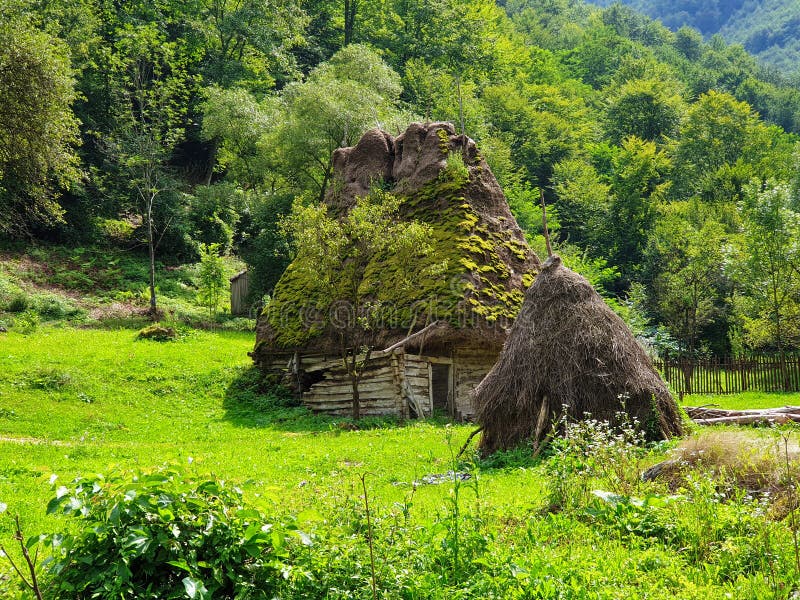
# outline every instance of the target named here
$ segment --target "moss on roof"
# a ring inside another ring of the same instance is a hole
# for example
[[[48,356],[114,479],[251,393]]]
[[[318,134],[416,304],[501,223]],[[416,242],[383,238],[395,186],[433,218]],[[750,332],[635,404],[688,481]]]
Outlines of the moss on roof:
[[[401,199],[401,216],[424,222],[432,227],[431,251],[413,270],[421,275],[409,286],[401,278],[406,269],[401,269],[397,257],[387,254],[376,255],[367,267],[358,292],[365,300],[378,300],[384,303],[386,329],[404,331],[426,319],[448,321],[456,330],[492,327],[499,323],[510,323],[516,316],[524,298],[524,289],[533,281],[533,273],[523,272],[532,254],[516,226],[509,226],[506,217],[500,216],[492,224],[479,214],[468,194],[469,184],[481,173],[481,160],[479,155],[462,176],[447,168],[442,170],[439,177],[407,195],[397,194]],[[277,284],[273,298],[265,313],[272,331],[270,345],[284,349],[306,347],[325,332],[323,323],[309,317],[316,311],[329,310],[314,291],[315,286],[308,269],[298,267],[299,262],[306,260],[301,254],[288,268]]]

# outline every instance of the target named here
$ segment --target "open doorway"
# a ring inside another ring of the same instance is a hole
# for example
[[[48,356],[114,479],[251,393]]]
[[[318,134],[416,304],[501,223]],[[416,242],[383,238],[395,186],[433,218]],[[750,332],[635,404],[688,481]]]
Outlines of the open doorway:
[[[432,407],[434,413],[446,414],[450,415],[451,377],[451,365],[443,363],[430,363],[430,379]]]

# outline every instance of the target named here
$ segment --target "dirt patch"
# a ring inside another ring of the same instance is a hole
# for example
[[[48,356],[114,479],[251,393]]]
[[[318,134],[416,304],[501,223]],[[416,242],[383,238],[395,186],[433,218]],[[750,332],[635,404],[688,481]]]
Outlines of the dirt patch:
[[[10,443],[22,445],[41,445],[64,446],[71,446],[72,444],[57,440],[48,440],[39,438],[17,437],[0,436],[0,442]]]

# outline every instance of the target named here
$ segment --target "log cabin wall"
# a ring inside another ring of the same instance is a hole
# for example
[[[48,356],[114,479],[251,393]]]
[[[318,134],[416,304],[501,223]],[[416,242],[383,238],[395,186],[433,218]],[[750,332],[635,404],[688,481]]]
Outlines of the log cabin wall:
[[[474,415],[472,392],[498,359],[498,352],[476,347],[459,347],[454,350],[451,356],[430,356],[400,352],[372,359],[360,381],[359,390],[362,415],[395,415],[403,418],[430,417],[434,410],[434,394],[439,409],[446,409],[447,415],[458,420],[471,420]],[[310,386],[303,394],[303,403],[314,411],[346,416],[352,412],[352,383],[339,358],[320,355],[298,355],[287,354],[274,356],[271,361],[263,366],[267,372],[286,374],[288,381],[297,382],[297,372]],[[447,376],[446,384],[441,380]]]
[[[422,410],[422,415],[416,416],[426,417],[432,415],[432,406],[430,394],[430,386],[429,363],[426,357],[413,354],[403,353],[404,365],[403,375],[404,381],[403,392],[409,406],[415,414]]]
[[[397,378],[391,355],[371,360],[361,378],[359,385],[360,411],[362,416],[387,415],[387,414],[402,415],[400,382]],[[349,376],[339,360],[336,364],[325,369],[321,380],[313,384],[303,396],[303,403],[316,412],[346,416],[352,413],[352,384]],[[303,368],[309,373],[310,366],[302,361]]]
[[[453,357],[454,369],[454,397],[453,418],[460,420],[470,420],[474,419],[475,409],[473,402],[473,393],[475,388],[483,379],[499,358],[499,351],[477,347],[463,346],[455,348]]]

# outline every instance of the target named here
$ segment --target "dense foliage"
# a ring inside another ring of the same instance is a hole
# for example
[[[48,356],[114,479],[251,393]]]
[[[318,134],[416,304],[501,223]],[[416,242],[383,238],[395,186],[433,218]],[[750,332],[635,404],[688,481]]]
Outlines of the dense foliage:
[[[163,468],[152,472],[79,478],[69,486],[60,486],[48,506],[48,512],[57,512],[81,518],[83,527],[78,535],[55,535],[45,539],[55,555],[48,571],[56,575],[52,598],[101,597],[171,598],[256,597],[276,590],[281,578],[281,557],[285,555],[286,533],[282,526],[268,522],[258,511],[243,506],[241,491],[213,478],[194,482],[179,470]]]
[[[750,52],[766,63],[795,76],[800,75],[797,62],[800,55],[800,39],[797,35],[800,18],[796,4],[791,0],[669,0],[621,0],[626,4],[660,21],[673,30],[688,26],[697,29],[707,37],[717,34],[722,35],[728,42],[741,44]],[[589,0],[596,4],[607,6],[618,0]]]
[[[252,301],[268,293],[288,263],[289,248],[277,225],[299,196],[307,206],[320,200],[332,184],[331,152],[377,124],[396,134],[412,119],[448,120],[477,140],[534,245],[540,243],[536,203],[541,189],[550,208],[552,230],[566,262],[586,274],[629,321],[663,351],[695,353],[795,349],[800,339],[800,288],[789,274],[798,272],[800,91],[775,73],[764,71],[747,51],[684,26],[675,32],[619,3],[603,9],[572,0],[550,2],[470,0],[362,2],[221,0],[110,3],[84,0],[41,2],[1,0],[2,26],[14,33],[1,53],[18,52],[12,64],[40,77],[4,69],[1,104],[26,119],[8,118],[0,108],[0,135],[19,140],[0,159],[0,196],[6,233],[51,241],[153,246],[156,261],[196,261],[202,243],[242,256],[252,269]],[[778,219],[782,234],[763,248],[771,220]],[[783,271],[764,266],[764,256],[780,257]],[[780,290],[764,293],[770,277],[780,277]]]

